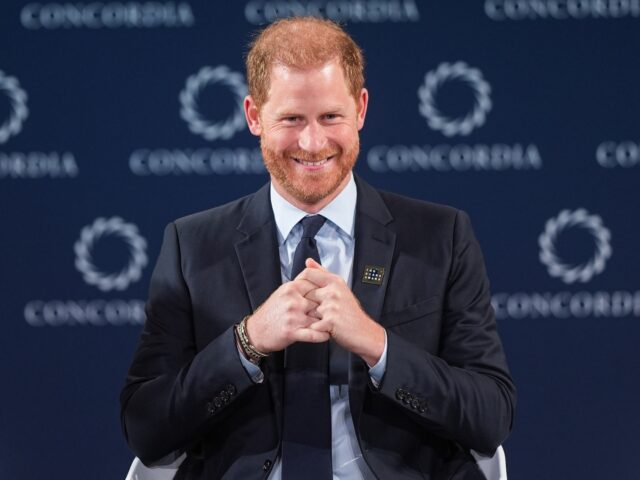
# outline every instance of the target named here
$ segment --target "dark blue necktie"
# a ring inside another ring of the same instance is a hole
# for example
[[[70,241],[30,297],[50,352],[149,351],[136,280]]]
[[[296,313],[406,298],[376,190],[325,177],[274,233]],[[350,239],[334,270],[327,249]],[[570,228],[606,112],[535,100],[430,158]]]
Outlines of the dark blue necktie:
[[[316,343],[297,342],[286,349],[285,364],[284,405],[282,450],[282,480],[330,480],[332,476],[331,449],[331,412],[328,371],[329,365],[329,355],[328,342]],[[294,254],[291,279],[295,278],[305,267],[304,263],[307,258],[312,258],[320,263],[319,255],[314,237],[327,219],[318,215],[302,218],[303,234]]]

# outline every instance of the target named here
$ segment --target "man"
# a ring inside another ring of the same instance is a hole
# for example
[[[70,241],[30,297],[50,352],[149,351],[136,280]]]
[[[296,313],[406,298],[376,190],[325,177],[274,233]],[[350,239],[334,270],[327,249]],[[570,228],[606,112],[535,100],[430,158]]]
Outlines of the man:
[[[256,193],[226,205],[180,219],[166,227],[162,250],[151,280],[146,325],[121,397],[123,430],[132,449],[145,463],[154,464],[186,451],[177,479],[253,478],[428,479],[483,479],[469,450],[491,454],[510,432],[516,394],[497,333],[481,252],[466,215],[454,209],[375,190],[352,174],[359,150],[358,132],[364,125],[368,102],[361,51],[347,34],[333,22],[307,17],[282,20],[268,27],[255,39],[247,58],[249,94],[243,103],[249,128],[259,139],[271,182]]]

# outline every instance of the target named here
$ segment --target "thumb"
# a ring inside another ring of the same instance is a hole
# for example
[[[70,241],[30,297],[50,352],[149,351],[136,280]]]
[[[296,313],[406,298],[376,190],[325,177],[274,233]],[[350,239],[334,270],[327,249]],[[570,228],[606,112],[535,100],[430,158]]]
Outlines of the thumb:
[[[308,268],[312,268],[321,270],[325,271],[324,267],[313,259],[311,258],[307,258],[305,262],[305,266]]]

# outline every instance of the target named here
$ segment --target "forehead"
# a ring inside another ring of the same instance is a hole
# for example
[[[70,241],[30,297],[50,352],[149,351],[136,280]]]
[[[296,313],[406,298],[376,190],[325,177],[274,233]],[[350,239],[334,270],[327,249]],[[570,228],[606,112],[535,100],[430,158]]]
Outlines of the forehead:
[[[342,68],[338,61],[331,61],[321,65],[307,68],[298,68],[277,64],[272,67],[270,78],[270,85],[268,99],[265,105],[272,109],[285,109],[306,106],[319,106],[329,103],[344,106],[354,103]]]

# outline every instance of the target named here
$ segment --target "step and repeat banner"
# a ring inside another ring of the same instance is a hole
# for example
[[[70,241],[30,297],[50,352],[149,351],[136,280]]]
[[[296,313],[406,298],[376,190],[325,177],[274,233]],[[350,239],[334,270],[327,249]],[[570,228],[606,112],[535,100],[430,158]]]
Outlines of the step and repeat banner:
[[[485,254],[499,326],[520,394],[515,430],[505,446],[512,479],[636,479],[640,466],[636,451],[639,413],[640,267],[640,120],[640,0],[477,0],[470,2],[399,0],[340,0],[162,1],[38,2],[3,0],[0,6],[0,280],[1,355],[0,479],[82,478],[97,480],[123,479],[132,458],[120,433],[118,395],[143,324],[146,290],[167,221],[226,202],[257,189],[267,181],[257,141],[246,129],[241,104],[247,90],[242,59],[254,31],[278,18],[305,13],[341,21],[366,52],[370,106],[356,172],[377,187],[468,210]]]

